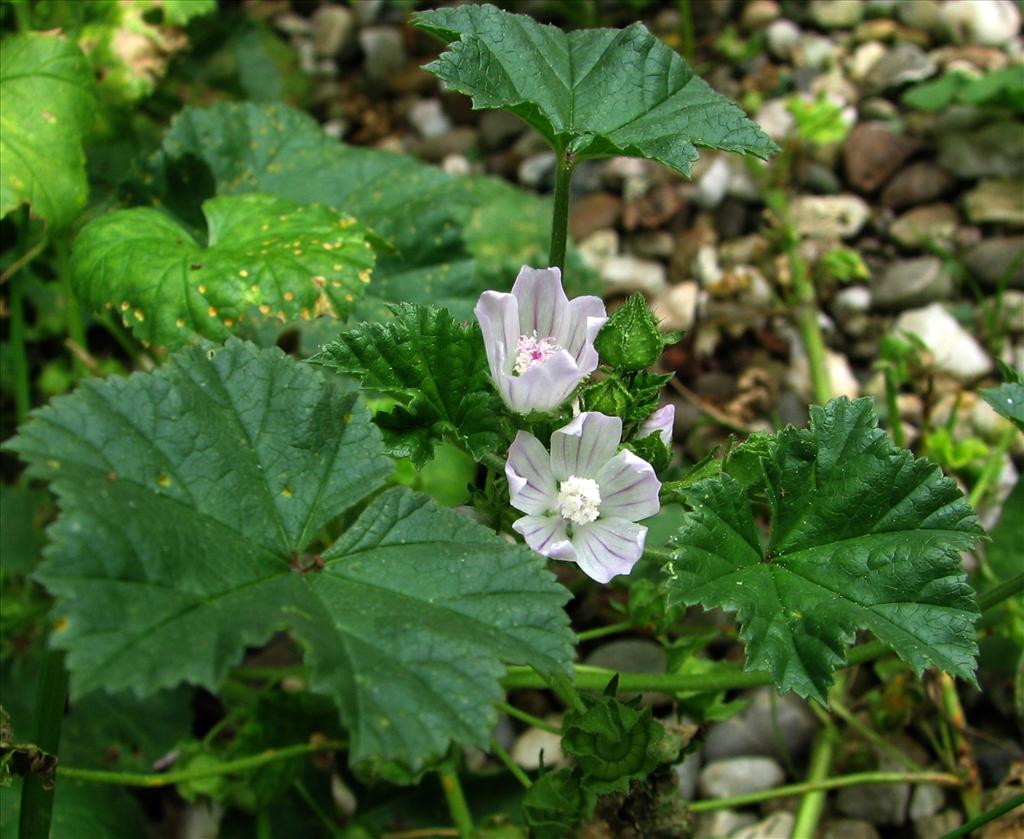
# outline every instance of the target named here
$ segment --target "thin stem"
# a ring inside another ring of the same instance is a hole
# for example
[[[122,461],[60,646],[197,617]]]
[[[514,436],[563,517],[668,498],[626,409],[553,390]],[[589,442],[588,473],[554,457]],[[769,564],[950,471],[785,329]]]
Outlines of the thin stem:
[[[495,704],[497,708],[505,713],[509,716],[520,720],[528,725],[558,736],[562,734],[561,728],[533,715],[521,710],[506,702],[500,701]]]
[[[25,419],[31,408],[31,390],[26,345],[22,283],[20,278],[16,278],[11,282],[10,297],[10,349],[13,372],[16,417],[19,424]]]
[[[508,770],[520,783],[524,788],[528,789],[532,787],[532,782],[529,777],[521,767],[516,764],[510,755],[498,741],[492,735],[491,746],[491,750],[505,766]]]
[[[827,779],[831,768],[837,737],[836,729],[830,723],[819,732],[811,755],[807,778],[808,784],[819,784]],[[818,825],[825,805],[826,791],[822,789],[815,789],[805,794],[797,811],[791,836],[796,837],[812,837],[816,835]]]
[[[1024,571],[979,594],[977,599],[979,611],[986,612],[1011,597],[1024,591]]]
[[[744,672],[735,666],[725,665],[711,672],[696,674],[639,674],[619,673],[619,692],[633,691],[644,692],[716,692],[722,690],[759,686],[772,683],[769,674],[761,672]],[[578,665],[571,685],[578,690],[603,691],[616,672],[608,669]],[[510,666],[503,683],[506,689],[526,688],[541,689],[551,686],[548,680],[528,667]]]
[[[585,713],[587,709],[576,689],[577,685],[567,676],[563,673],[554,673],[547,677],[549,683],[552,688],[568,707],[573,709],[579,713]],[[603,689],[614,675],[609,673],[608,680],[598,689]]]
[[[979,828],[1020,806],[1024,806],[1024,793],[1011,798],[973,818],[958,828],[944,835],[941,839],[961,839],[972,835]]]
[[[1005,457],[1013,441],[1018,433],[1017,429],[1011,425],[1003,433],[987,459],[978,480],[971,491],[968,501],[971,506],[976,508],[983,498],[990,485],[997,480],[1002,469]]]
[[[897,746],[865,724],[842,703],[838,697],[831,696],[831,711],[842,719],[859,734],[875,746],[903,765],[908,771],[925,771],[922,767]]]
[[[68,677],[64,664],[64,652],[59,650],[49,650],[44,657],[36,688],[32,722],[32,741],[41,750],[51,755],[58,755],[66,701]],[[19,826],[19,839],[49,839],[55,785],[38,773],[30,773],[24,778],[21,796]]]
[[[883,372],[885,387],[890,429],[895,445],[900,448],[905,447],[905,442],[898,400],[898,384],[895,371],[891,364],[887,364]]]
[[[909,773],[876,771],[851,774],[824,779],[819,781],[798,783],[731,797],[695,802],[689,805],[690,812],[701,812],[742,807],[773,799],[790,797],[815,792],[868,784],[911,783],[929,783],[947,786],[960,786],[962,782],[958,776],[947,773],[933,772]]]
[[[692,7],[692,0],[677,0],[677,8],[679,16],[680,51],[688,63],[693,63],[695,54],[695,40]]]
[[[63,767],[58,767],[58,778],[66,778],[90,783],[111,784],[135,787],[157,788],[195,780],[250,771],[268,764],[323,751],[336,751],[345,747],[344,742],[327,740],[307,743],[276,749],[270,749],[261,753],[201,769],[186,769],[164,773],[145,774]]]
[[[302,781],[297,779],[293,783],[293,787],[331,836],[337,836],[340,832],[339,827],[316,801],[306,788]]]
[[[55,247],[57,271],[64,300],[68,331],[68,336],[79,348],[88,353],[85,327],[80,306],[74,293],[71,281],[70,260],[70,248],[67,242],[62,239],[57,239],[54,243]],[[80,375],[86,373],[86,366],[77,354],[72,353],[73,366]]]
[[[953,747],[955,751],[957,764],[966,779],[960,790],[961,801],[969,818],[974,818],[981,814],[981,787],[979,771],[970,743],[966,735],[966,719],[959,698],[954,680],[946,673],[940,672],[938,676],[941,692],[942,704],[951,733]]]
[[[555,267],[564,272],[564,268],[568,230],[570,187],[574,163],[571,153],[565,152],[560,152],[557,157],[554,202],[549,258],[549,267]]]
[[[787,247],[791,269],[791,278],[796,299],[795,316],[796,323],[808,359],[813,395],[816,402],[823,404],[832,398],[833,393],[824,340],[819,326],[816,296],[812,282],[808,276],[806,264],[796,251],[795,242]]]
[[[457,829],[460,839],[471,839],[473,832],[473,821],[457,774],[454,769],[453,762],[448,759],[438,771],[440,781],[452,819]]]
[[[590,641],[627,631],[632,628],[632,623],[628,621],[623,621],[594,629],[581,632],[577,634],[577,639],[579,643]]]
[[[0,286],[8,281],[20,270],[32,261],[45,248],[49,241],[48,236],[44,233],[43,237],[34,245],[27,250],[7,267],[0,275]]]

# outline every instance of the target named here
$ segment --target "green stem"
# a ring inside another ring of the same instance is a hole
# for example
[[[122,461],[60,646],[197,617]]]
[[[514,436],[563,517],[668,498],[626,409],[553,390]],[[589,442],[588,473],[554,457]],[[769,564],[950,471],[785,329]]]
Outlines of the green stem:
[[[146,774],[62,767],[58,767],[58,777],[91,783],[112,784],[134,787],[157,788],[195,780],[250,771],[268,764],[318,752],[341,750],[346,745],[339,741],[318,741],[276,749],[269,749],[257,755],[253,755],[202,769],[186,769],[162,773]]]
[[[12,4],[19,33],[25,33],[32,31],[31,12],[28,6],[28,0],[15,0]]]
[[[568,152],[560,152],[557,158],[554,203],[549,259],[549,267],[555,267],[564,272],[564,268],[568,229],[570,188],[574,162],[572,155]]]
[[[26,348],[23,297],[23,292],[21,278],[16,277],[11,280],[10,297],[10,349],[13,372],[16,416],[19,424],[25,419],[31,408],[31,389]]]
[[[558,736],[562,734],[561,728],[503,701],[495,703],[497,708],[509,716],[519,720],[531,726],[545,731]]]
[[[64,652],[59,650],[48,650],[44,657],[36,688],[32,722],[32,742],[41,750],[51,755],[58,755],[66,701],[68,676],[64,664]],[[38,773],[30,773],[24,778],[21,796],[18,839],[47,839],[50,834],[55,785]]]
[[[594,629],[581,632],[577,634],[577,639],[578,643],[583,643],[626,631],[632,628],[632,623],[628,621],[623,621]]]
[[[1024,794],[1019,794],[973,818],[958,828],[944,835],[941,839],[960,839],[971,836],[977,829],[1020,806],[1024,806]]]
[[[695,39],[692,8],[692,0],[677,0],[677,8],[679,16],[680,51],[688,63],[693,64],[695,53]]]
[[[327,831],[330,836],[337,836],[341,833],[338,826],[326,812],[320,806],[309,792],[301,780],[294,780],[293,785],[296,791]]]
[[[795,314],[796,323],[808,360],[814,401],[823,404],[830,400],[833,394],[824,341],[818,321],[818,311],[816,297],[812,282],[808,276],[806,262],[797,254],[795,242],[788,247],[792,283],[796,299]]]
[[[833,725],[826,725],[818,734],[811,756],[807,778],[807,784],[819,784],[827,779],[831,768],[837,737],[837,733]],[[804,795],[797,811],[791,837],[812,837],[816,835],[818,825],[825,805],[826,791],[822,789],[814,789]]]
[[[1018,433],[1017,429],[1011,425],[1003,433],[987,459],[978,480],[972,489],[968,500],[970,505],[976,509],[983,498],[990,485],[997,480],[1002,469],[1005,457],[1013,441]]]
[[[924,771],[924,769],[912,759],[900,748],[865,724],[842,703],[838,697],[831,696],[831,711],[843,720],[860,735],[875,746],[903,765],[908,771]]]
[[[453,761],[447,760],[438,771],[439,777],[452,819],[461,839],[471,839],[473,832],[473,821],[457,774],[454,769]]]
[[[731,797],[695,802],[689,805],[690,812],[701,812],[742,807],[770,800],[795,796],[815,792],[868,784],[913,783],[929,783],[947,786],[959,786],[962,782],[958,776],[952,774],[935,772],[909,773],[876,771],[859,773],[823,779],[819,781],[798,783]]]
[[[961,801],[969,818],[974,818],[981,814],[981,788],[979,772],[969,741],[965,735],[966,719],[953,678],[941,671],[938,675],[943,707],[946,717],[945,722],[949,726],[956,763],[966,780],[960,790]]]
[[[492,736],[491,745],[492,752],[498,757],[508,770],[520,783],[524,788],[528,789],[532,787],[532,782],[529,777],[521,767],[516,764],[509,754],[497,740]]]
[[[64,239],[56,239],[54,243],[56,255],[56,267],[64,299],[69,338],[83,351],[88,352],[85,327],[80,306],[74,293],[71,281],[70,262],[70,246]],[[72,353],[72,365],[77,374],[83,376],[88,374],[88,369],[79,357]]]
[[[1024,571],[993,587],[979,594],[977,600],[980,612],[986,612],[1013,596],[1024,591]]]
[[[550,686],[569,708],[573,709],[579,713],[585,713],[587,709],[576,689],[575,679],[571,679],[563,673],[554,673],[546,678]],[[599,689],[603,689],[614,674],[609,673],[608,678]]]
[[[898,384],[895,371],[891,365],[886,365],[884,369],[884,379],[890,428],[895,445],[900,448],[904,448],[905,442],[898,400]]]

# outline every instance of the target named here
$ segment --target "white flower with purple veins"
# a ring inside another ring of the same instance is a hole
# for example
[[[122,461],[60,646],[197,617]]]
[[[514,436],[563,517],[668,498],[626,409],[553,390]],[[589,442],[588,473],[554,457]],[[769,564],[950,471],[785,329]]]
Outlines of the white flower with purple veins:
[[[643,422],[635,435],[635,439],[643,439],[657,432],[666,447],[671,447],[673,433],[675,413],[675,404],[668,404],[655,411]]]
[[[651,465],[626,449],[616,453],[622,433],[622,419],[595,412],[583,412],[552,435],[550,454],[533,434],[520,430],[509,450],[506,472],[512,506],[526,514],[512,525],[532,549],[550,558],[576,562],[587,575],[604,584],[619,574],[628,574],[642,555],[648,528],[635,523],[660,511],[660,484]]]
[[[598,354],[593,345],[594,339],[608,318],[603,302],[596,296],[585,296],[569,300],[562,287],[559,268],[535,269],[523,266],[510,293],[483,292],[474,311],[481,327],[492,378],[505,404],[516,413],[525,414],[535,411],[550,411],[564,403],[582,379],[594,371],[598,363]]]

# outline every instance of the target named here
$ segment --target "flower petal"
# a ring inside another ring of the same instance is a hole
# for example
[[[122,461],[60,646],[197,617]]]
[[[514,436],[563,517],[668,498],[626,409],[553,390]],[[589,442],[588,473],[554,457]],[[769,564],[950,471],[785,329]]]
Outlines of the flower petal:
[[[576,552],[576,561],[583,572],[600,583],[607,583],[612,577],[629,573],[642,555],[648,528],[623,519],[611,518],[601,518],[591,523],[576,527],[572,539],[572,544]]]
[[[528,514],[537,515],[548,513],[555,509],[557,504],[557,485],[550,468],[550,458],[542,443],[534,436],[524,431],[519,431],[509,450],[505,471],[509,486],[510,502],[513,507]]]
[[[639,521],[655,514],[661,509],[659,496],[661,485],[651,465],[630,451],[623,450],[605,464],[596,477],[601,497],[600,512],[601,517],[619,518],[631,521]]]
[[[545,516],[527,515],[513,522],[513,529],[522,535],[530,548],[545,556],[560,560],[575,561],[576,553],[566,534],[566,522],[559,516]]]
[[[607,416],[597,412],[584,412],[575,417],[570,423],[553,433],[551,439],[551,465],[555,478],[560,481],[573,476],[595,479],[602,468],[614,455],[621,438],[622,422],[620,418]]]
[[[495,381],[506,403],[514,412],[525,414],[535,411],[550,411],[563,404],[582,379],[583,375],[573,359],[566,351],[560,350],[545,361],[531,366],[518,376],[504,375],[501,381]]]
[[[671,447],[675,414],[675,404],[667,404],[654,412],[644,421],[635,435],[636,439],[641,439],[655,433],[659,434],[666,447]]]
[[[515,298],[510,294],[486,290],[480,297],[474,311],[480,325],[485,349],[493,378],[497,385],[500,374],[510,374],[514,363],[518,341],[520,335],[519,326],[518,304]]]
[[[517,299],[518,305],[520,335],[530,335],[535,331],[540,339],[550,337],[560,338],[567,334],[570,314],[569,301],[562,287],[560,269],[554,268],[534,269],[523,265],[512,288],[512,295]]]
[[[600,298],[593,296],[583,296],[572,300],[569,304],[569,323],[570,327],[561,344],[576,360],[582,372],[588,374],[594,371],[598,364],[598,354],[593,345],[598,333],[608,319],[607,313],[603,302]],[[561,341],[564,336],[557,336]]]

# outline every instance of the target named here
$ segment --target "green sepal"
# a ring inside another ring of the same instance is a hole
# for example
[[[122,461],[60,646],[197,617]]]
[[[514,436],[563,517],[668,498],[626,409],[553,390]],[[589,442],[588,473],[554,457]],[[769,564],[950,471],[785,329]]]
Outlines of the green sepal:
[[[645,370],[657,362],[665,346],[677,342],[683,333],[673,333],[667,336],[662,333],[654,316],[648,308],[643,294],[637,293],[626,300],[611,316],[599,333],[594,342],[602,363],[620,372]]]
[[[633,439],[622,446],[631,451],[644,460],[651,464],[657,474],[669,466],[671,458],[671,452],[664,442],[659,432],[654,432],[647,436],[639,439]]]
[[[614,373],[610,373],[600,380],[589,384],[582,389],[580,396],[583,410],[600,412],[612,416],[620,416],[625,424],[642,422],[657,409],[662,388],[671,380],[674,374],[628,373],[624,376]]]
[[[592,791],[582,783],[578,773],[568,769],[562,769],[555,772],[547,772],[539,777],[525,794],[522,801],[523,815],[534,839],[563,839],[568,836],[575,836],[585,820],[590,818],[593,813],[596,799]]]

